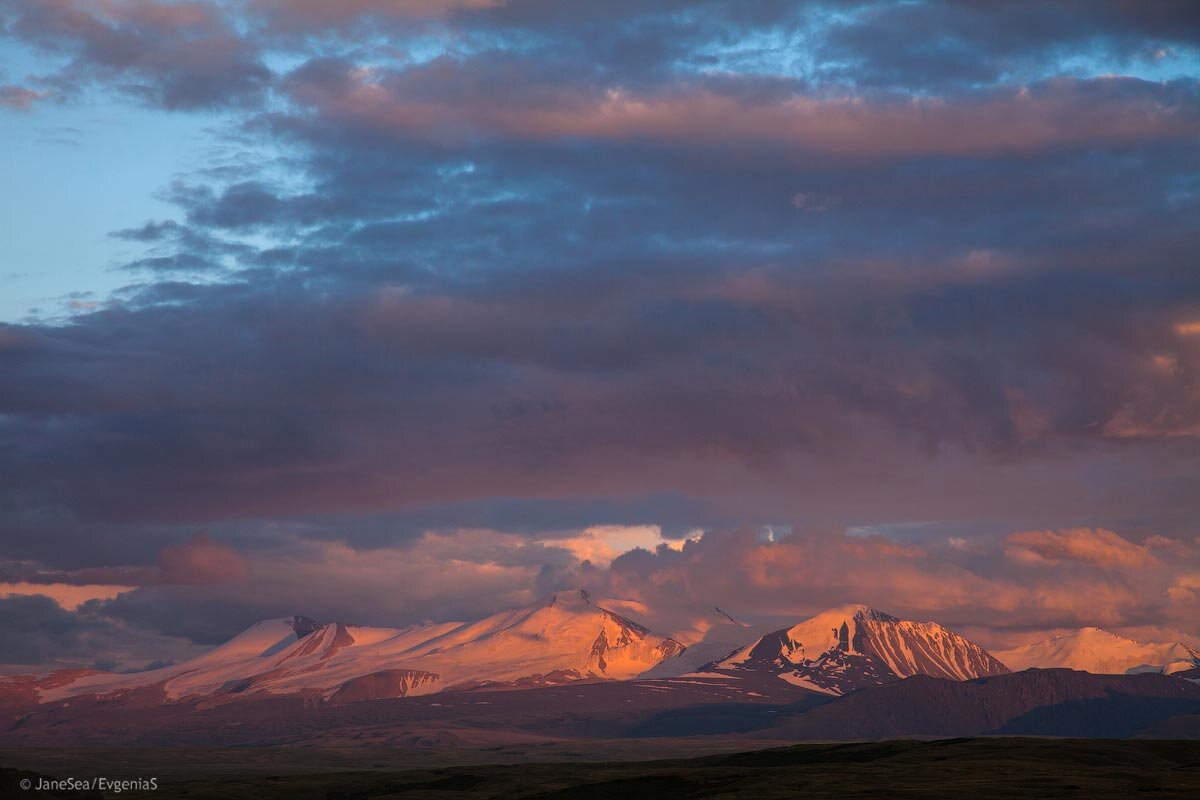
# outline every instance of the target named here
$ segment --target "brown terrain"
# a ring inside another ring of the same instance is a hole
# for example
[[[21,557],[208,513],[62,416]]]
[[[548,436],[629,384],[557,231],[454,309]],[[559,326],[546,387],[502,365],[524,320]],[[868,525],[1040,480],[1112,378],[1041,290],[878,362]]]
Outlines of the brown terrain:
[[[206,764],[172,759],[170,750],[137,751],[130,756],[110,752],[84,761],[65,753],[57,763],[30,768],[30,761],[3,760],[20,768],[0,768],[0,796],[30,798],[97,798],[105,795],[81,792],[48,793],[19,790],[19,781],[53,777],[96,775],[158,778],[153,792],[126,791],[109,797],[205,800],[260,798],[264,800],[460,800],[494,798],[545,800],[731,798],[889,799],[968,798],[975,800],[1024,800],[1028,798],[1079,798],[1109,800],[1143,797],[1183,800],[1200,796],[1200,741],[989,738],[803,745],[685,759],[597,762],[504,764],[398,769],[383,759],[307,750],[281,758],[274,749],[229,751],[217,762],[209,752]]]
[[[1057,669],[996,675],[963,682],[918,676],[833,697],[800,688],[772,676],[751,674],[740,680],[688,676],[659,680],[587,682],[535,688],[488,688],[405,698],[321,701],[309,696],[246,695],[235,702],[166,702],[152,687],[118,697],[81,696],[28,708],[11,703],[0,720],[0,762],[10,783],[25,772],[53,776],[158,776],[165,784],[153,797],[441,798],[468,797],[783,797],[802,790],[809,797],[929,797],[971,793],[973,797],[1126,797],[1134,785],[1156,797],[1194,797],[1200,768],[1200,683],[1160,674],[1100,675]],[[1090,742],[997,738],[1012,736],[1087,737]],[[796,742],[876,740],[876,744],[809,744],[778,750]],[[418,676],[402,674],[378,679],[406,681]]]

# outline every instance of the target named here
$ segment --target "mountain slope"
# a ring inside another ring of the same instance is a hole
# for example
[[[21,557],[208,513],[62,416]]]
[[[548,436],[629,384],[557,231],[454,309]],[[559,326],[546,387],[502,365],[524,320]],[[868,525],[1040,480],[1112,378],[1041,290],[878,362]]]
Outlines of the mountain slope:
[[[686,650],[678,656],[664,660],[638,677],[644,679],[676,677],[699,670],[709,663],[722,658],[776,629],[778,625],[766,624],[753,624],[740,621],[718,607],[696,614],[689,630],[672,635],[686,645]]]
[[[960,682],[917,676],[895,683],[866,689],[781,721],[770,735],[790,739],[813,738],[859,740],[917,736],[954,737],[989,735],[1042,735],[1096,737],[1130,737],[1171,720],[1190,720],[1200,711],[1200,685],[1160,674],[1096,675],[1063,669],[1035,669]],[[1200,727],[1192,723],[1187,737],[1200,737]]]
[[[1009,669],[1020,670],[1031,668],[1066,668],[1100,674],[1117,674],[1137,672],[1161,672],[1168,673],[1190,669],[1200,665],[1200,653],[1180,643],[1140,643],[1094,627],[1088,627],[1076,631],[995,654]]]
[[[653,634],[647,628],[593,603],[585,590],[558,594],[547,603],[498,614],[437,636],[401,654],[407,663],[440,673],[449,685],[477,682],[505,682],[532,679],[550,682],[586,678],[629,679],[665,660],[679,655],[685,648],[671,639]]]
[[[586,680],[631,678],[682,652],[684,647],[592,602],[585,591],[561,594],[544,603],[494,615],[473,623],[446,623],[408,629],[372,628],[336,623],[320,625],[302,616],[261,622],[216,649],[185,663],[132,675],[95,672],[57,673],[45,679],[10,679],[0,684],[0,694],[12,698],[8,704],[61,701],[86,694],[142,702],[192,700],[208,703],[229,702],[251,694],[301,694],[335,702],[424,694],[450,688],[468,688],[491,684],[536,685]]]
[[[81,694],[105,694],[128,693],[155,687],[161,690],[166,699],[174,699],[192,693],[196,687],[213,691],[224,684],[248,678],[273,668],[285,658],[288,651],[311,634],[320,630],[322,626],[307,617],[297,616],[267,620],[257,623],[225,643],[187,662],[144,672],[124,674],[91,671],[69,677],[69,673],[57,672],[32,684],[42,700],[50,701]]]
[[[861,604],[832,608],[790,628],[774,631],[729,655],[702,667],[702,673],[740,677],[749,673],[772,674],[792,684],[837,696],[861,687],[892,682],[917,674],[956,680],[962,680],[1008,672],[1007,668],[981,647],[936,623],[906,621]]]

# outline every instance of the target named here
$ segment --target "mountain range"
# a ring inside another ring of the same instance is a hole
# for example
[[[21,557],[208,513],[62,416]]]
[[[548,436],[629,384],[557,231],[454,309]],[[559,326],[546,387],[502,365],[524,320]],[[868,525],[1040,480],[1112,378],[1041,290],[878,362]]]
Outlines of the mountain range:
[[[62,737],[125,714],[133,731],[161,718],[180,731],[180,711],[215,713],[222,708],[239,709],[229,729],[260,713],[279,720],[300,708],[355,708],[353,720],[368,714],[364,701],[417,703],[404,707],[406,714],[442,714],[446,708],[483,704],[541,718],[548,698],[575,705],[591,730],[615,707],[640,715],[637,730],[699,733],[773,726],[807,736],[950,735],[969,729],[984,733],[1014,725],[1028,714],[1057,730],[1073,729],[1057,718],[1037,718],[1038,709],[1074,703],[1093,721],[1100,708],[1128,717],[1125,698],[1147,695],[1159,713],[1145,724],[1169,718],[1186,732],[1200,707],[1200,655],[1182,644],[1141,644],[1092,628],[995,654],[938,623],[904,620],[865,605],[837,606],[786,628],[750,626],[717,609],[705,638],[687,646],[608,608],[614,606],[579,589],[476,621],[393,628],[317,622],[303,615],[262,621],[195,660],[134,674],[75,670],[0,678],[0,740],[6,723],[10,734]],[[1125,730],[1102,716],[1095,729]],[[1086,673],[1136,673],[1117,678]]]
[[[587,680],[627,680],[684,651],[684,646],[596,604],[582,591],[559,594],[533,606],[499,613],[472,623],[444,623],[403,629],[359,626],[342,623],[321,624],[302,616],[262,621],[206,654],[183,663],[149,671],[125,674],[90,671],[60,671],[43,678],[21,676],[0,680],[0,693],[33,692],[41,703],[88,695],[145,699],[149,693],[168,703],[199,696],[210,702],[229,702],[253,694],[294,694],[329,702],[407,696],[493,685],[524,687]]]
[[[1140,643],[1094,627],[1086,627],[1076,631],[1008,650],[998,651],[994,654],[1011,669],[1020,670],[1032,667],[1060,667],[1100,674],[1113,674],[1147,672],[1173,673],[1188,670],[1200,665],[1200,652],[1181,643]]]

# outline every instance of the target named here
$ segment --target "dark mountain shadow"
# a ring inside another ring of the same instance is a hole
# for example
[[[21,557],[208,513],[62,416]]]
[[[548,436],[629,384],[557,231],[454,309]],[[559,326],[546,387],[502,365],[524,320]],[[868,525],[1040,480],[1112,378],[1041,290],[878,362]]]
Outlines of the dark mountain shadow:
[[[1035,735],[1098,738],[1133,738],[1154,726],[1166,723],[1174,719],[1200,713],[1200,700],[1183,700],[1176,698],[1159,698],[1111,693],[1108,697],[1070,701],[1036,708],[1014,719],[991,733],[999,735]],[[1191,738],[1200,737],[1200,726],[1191,731]]]

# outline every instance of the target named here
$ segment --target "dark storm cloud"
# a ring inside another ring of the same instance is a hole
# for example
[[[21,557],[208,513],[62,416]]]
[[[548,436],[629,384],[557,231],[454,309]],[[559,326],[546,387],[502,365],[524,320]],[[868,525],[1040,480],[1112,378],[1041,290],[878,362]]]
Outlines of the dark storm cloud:
[[[242,554],[226,543],[212,539],[206,532],[198,532],[182,543],[164,547],[158,555],[158,563],[152,567],[85,567],[76,569],[55,571],[31,569],[29,564],[16,564],[0,568],[0,572],[8,582],[42,584],[133,586],[162,585],[194,585],[235,583],[245,580],[249,573],[248,562]]]
[[[55,668],[82,668],[132,670],[149,669],[155,658],[179,660],[196,655],[201,649],[183,639],[165,636],[147,628],[129,624],[108,613],[97,603],[86,603],[73,611],[65,609],[48,596],[39,594],[25,595],[0,595],[0,623],[6,634],[0,642],[0,668],[7,674],[36,671],[41,672]]]
[[[0,597],[0,623],[6,632],[0,652],[0,663],[35,664],[61,657],[73,658],[91,654],[95,645],[88,646],[86,638],[104,631],[104,624],[66,611],[49,597],[32,595]]]
[[[399,507],[510,494],[551,496],[687,489],[703,494],[718,474],[744,474],[742,481],[770,485],[791,457],[827,460],[829,470],[858,472],[870,461],[950,447],[1026,458],[1063,437],[1100,442],[1110,433],[1135,440],[1188,432],[1195,422],[1191,343],[1173,327],[1194,310],[1195,279],[1170,254],[1144,267],[1143,283],[1101,267],[1044,269],[988,253],[941,265],[852,263],[809,272],[779,267],[685,270],[669,261],[507,273],[416,290],[382,287],[314,299],[293,279],[197,289],[189,299],[96,313],[6,350],[6,361],[21,379],[6,390],[6,450],[13,455],[10,485],[35,496],[65,482],[71,493],[56,499],[87,518],[178,521]],[[605,281],[594,281],[592,270],[607,268]]]
[[[128,625],[90,605],[72,611],[64,609],[48,596],[40,595],[0,595],[0,624],[7,633],[0,643],[0,667],[8,674],[59,667],[143,669],[155,653],[170,657],[189,657],[199,650],[184,640],[168,638],[147,629]]]

